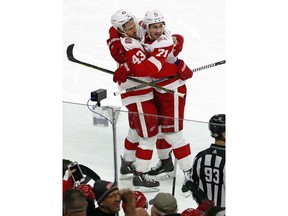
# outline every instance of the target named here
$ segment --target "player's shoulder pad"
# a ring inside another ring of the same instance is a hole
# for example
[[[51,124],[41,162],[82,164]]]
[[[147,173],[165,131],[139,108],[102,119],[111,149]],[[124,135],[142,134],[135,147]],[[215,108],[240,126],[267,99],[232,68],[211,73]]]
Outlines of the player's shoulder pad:
[[[121,42],[126,51],[128,51],[133,49],[138,48],[143,50],[143,48],[139,41],[133,38],[129,37],[123,37],[125,38],[121,38]]]
[[[153,43],[154,48],[165,47],[167,47],[173,45],[173,41],[172,37],[167,36],[163,34],[164,35],[162,35],[155,41]]]

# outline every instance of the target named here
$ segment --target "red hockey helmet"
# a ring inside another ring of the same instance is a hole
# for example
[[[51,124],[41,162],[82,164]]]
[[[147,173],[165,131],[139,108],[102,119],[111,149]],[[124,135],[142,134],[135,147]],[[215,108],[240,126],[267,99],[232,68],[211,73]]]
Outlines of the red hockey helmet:
[[[181,215],[182,216],[203,216],[204,214],[203,212],[197,209],[189,208],[188,208],[182,212]]]
[[[148,203],[146,198],[144,194],[140,191],[134,190],[136,191],[133,191],[134,196],[135,198],[135,202],[136,208],[140,207],[141,208],[148,209]],[[122,207],[124,212],[126,213],[126,205],[123,201],[122,203]]]

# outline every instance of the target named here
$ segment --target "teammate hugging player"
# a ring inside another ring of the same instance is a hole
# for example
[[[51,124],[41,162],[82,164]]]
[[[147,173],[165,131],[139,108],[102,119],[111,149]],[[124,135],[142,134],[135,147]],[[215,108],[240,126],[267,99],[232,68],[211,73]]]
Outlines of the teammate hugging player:
[[[150,87],[146,87],[138,90],[121,94],[122,104],[126,106],[129,112],[129,120],[130,132],[125,141],[125,150],[132,150],[124,154],[123,164],[130,166],[131,173],[133,170],[132,161],[135,165],[133,181],[134,186],[154,187],[159,185],[159,181],[150,181],[147,177],[147,172],[151,175],[155,175],[159,174],[161,170],[167,171],[169,167],[166,165],[172,163],[169,148],[171,143],[174,154],[179,163],[180,168],[184,171],[186,182],[192,167],[192,162],[190,144],[184,140],[182,133],[185,103],[186,97],[182,97],[161,91],[154,90]],[[111,17],[111,21],[114,28],[109,29],[110,37],[107,41],[113,58],[120,63],[119,67],[115,72],[113,79],[114,82],[118,82],[120,90],[136,85],[131,81],[126,79],[129,76],[135,76],[146,81],[150,81],[161,78],[177,74],[177,78],[171,79],[156,84],[174,90],[180,93],[186,94],[185,80],[191,78],[193,73],[184,62],[176,57],[182,49],[183,39],[180,35],[174,35],[178,42],[175,47],[173,43],[173,38],[168,29],[165,27],[166,23],[163,15],[158,11],[148,11],[145,15],[144,22],[135,22],[135,17],[130,13],[124,10],[119,10]],[[164,142],[158,142],[158,147],[164,151],[158,150],[160,161],[157,167],[148,172],[154,146],[157,140],[158,128],[159,124],[163,134]],[[162,115],[168,118],[157,118],[157,115]],[[162,149],[159,143],[163,144]],[[139,145],[137,147],[137,141],[139,141]]]

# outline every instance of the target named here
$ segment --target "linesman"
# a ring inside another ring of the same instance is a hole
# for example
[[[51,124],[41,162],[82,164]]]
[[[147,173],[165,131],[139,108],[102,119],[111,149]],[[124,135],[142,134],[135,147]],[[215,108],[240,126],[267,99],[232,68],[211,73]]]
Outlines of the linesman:
[[[208,199],[214,201],[216,206],[225,207],[225,144],[225,140],[226,136],[225,129],[225,114],[219,114],[211,117],[209,124],[209,129],[213,138],[215,138],[215,143],[212,143],[210,147],[198,153],[194,159],[192,175],[192,179],[193,183],[197,185],[199,189],[203,191],[207,195]],[[197,200],[194,193],[192,192],[194,198]]]

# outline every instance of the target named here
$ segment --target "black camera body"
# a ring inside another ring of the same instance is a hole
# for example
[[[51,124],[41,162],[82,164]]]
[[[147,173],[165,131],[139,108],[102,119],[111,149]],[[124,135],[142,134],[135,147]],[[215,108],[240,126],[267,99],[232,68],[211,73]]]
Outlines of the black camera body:
[[[107,90],[105,89],[98,89],[98,90],[91,92],[91,101],[97,102],[97,104],[100,104],[100,101],[106,98],[107,98]]]

